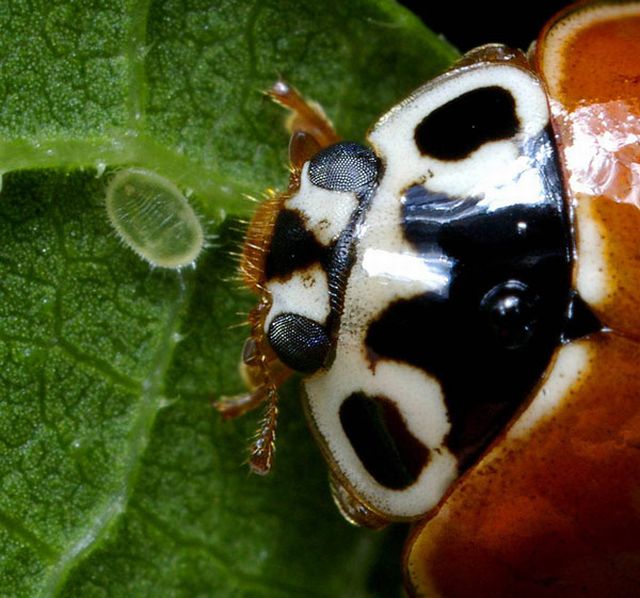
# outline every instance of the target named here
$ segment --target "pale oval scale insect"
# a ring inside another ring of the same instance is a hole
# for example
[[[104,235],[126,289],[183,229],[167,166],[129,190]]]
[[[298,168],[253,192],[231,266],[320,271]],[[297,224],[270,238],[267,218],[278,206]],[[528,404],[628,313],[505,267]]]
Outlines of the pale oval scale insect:
[[[194,262],[202,250],[204,243],[204,233],[199,218],[185,197],[174,183],[153,172],[138,168],[132,168],[119,171],[111,180],[106,191],[106,208],[109,219],[120,238],[144,260],[157,267],[178,269]]]

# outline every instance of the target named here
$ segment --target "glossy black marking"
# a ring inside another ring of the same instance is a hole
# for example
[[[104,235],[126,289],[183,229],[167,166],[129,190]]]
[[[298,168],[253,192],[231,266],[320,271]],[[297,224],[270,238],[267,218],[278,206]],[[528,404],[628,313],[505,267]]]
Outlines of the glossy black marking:
[[[421,154],[442,160],[461,160],[483,145],[489,142],[513,137],[519,129],[519,122],[515,108],[515,100],[509,91],[499,86],[490,86],[472,90],[461,95],[434,110],[424,118],[416,128],[414,135],[415,142]]]
[[[275,317],[269,327],[267,335],[269,342],[281,361],[286,365],[296,371],[304,373],[311,373],[323,366],[328,352],[331,347],[331,341],[326,331],[322,325],[315,321],[300,315],[286,312]]]
[[[517,349],[523,347],[531,340],[539,324],[539,297],[525,284],[516,280],[509,280],[495,286],[485,294],[480,303],[480,309],[486,320],[486,324],[493,333],[495,339],[503,346],[508,349]]]
[[[284,209],[278,215],[276,221],[269,251],[265,263],[265,275],[268,280],[275,278],[285,278],[291,275],[294,271],[305,268],[317,262],[323,262],[326,258],[327,250],[317,241],[312,233],[308,231],[300,215],[293,211]]]
[[[379,167],[377,158],[370,148],[351,142],[340,142],[324,149],[315,155],[310,161],[308,173],[310,181],[315,185],[325,189],[344,192],[358,192],[373,185],[377,179]]]
[[[400,490],[414,483],[429,460],[430,450],[412,435],[395,403],[386,397],[378,396],[371,397],[363,393],[353,393],[341,404],[339,416],[342,426],[357,455],[370,475],[381,485],[394,490]]]
[[[434,192],[427,189],[422,184],[415,184],[406,189],[401,199],[402,207],[402,224],[406,238],[417,246],[421,246],[425,230],[425,223],[431,223],[439,225],[448,223],[455,219],[465,216],[468,212],[476,209],[477,198],[465,198],[455,197],[442,192]],[[432,243],[430,238],[427,243]]]
[[[570,342],[602,330],[602,325],[589,306],[575,290],[571,296],[570,303],[568,307],[564,331],[563,332],[563,342]]]
[[[414,365],[437,379],[442,388],[451,426],[446,446],[458,457],[463,468],[472,462],[529,396],[563,337],[570,298],[571,246],[569,228],[551,135],[546,131],[522,148],[539,177],[543,192],[538,202],[520,202],[516,195],[511,204],[494,207],[478,198],[457,198],[429,192],[418,184],[407,190],[402,201],[402,222],[404,235],[426,262],[430,271],[437,272],[441,285],[430,292],[391,304],[369,328],[366,339],[371,359],[394,359]]]

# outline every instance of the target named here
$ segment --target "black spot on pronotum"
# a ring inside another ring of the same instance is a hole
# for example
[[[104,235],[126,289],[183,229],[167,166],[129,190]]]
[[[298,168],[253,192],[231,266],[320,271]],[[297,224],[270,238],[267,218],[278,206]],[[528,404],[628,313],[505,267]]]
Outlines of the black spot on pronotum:
[[[367,471],[382,486],[398,491],[414,483],[430,459],[430,450],[412,435],[395,403],[386,397],[378,396],[369,396],[363,393],[353,393],[340,406],[340,420],[343,428],[356,453]]]
[[[268,280],[276,277],[285,278],[297,270],[318,262],[322,262],[325,255],[325,249],[320,245],[311,232],[307,230],[301,217],[296,212],[289,210],[282,210],[277,216],[270,248],[265,263],[265,275]]]
[[[303,373],[311,373],[323,366],[331,345],[330,339],[324,327],[317,322],[306,317],[292,313],[285,313],[274,318],[269,327],[267,337],[273,349],[283,363],[294,370]]]
[[[515,108],[515,100],[509,91],[499,86],[489,86],[472,90],[453,99],[429,113],[416,127],[414,135],[415,142],[421,154],[442,160],[456,160],[463,159],[486,143],[513,137],[519,129],[519,122]]]
[[[477,198],[458,198],[431,191],[418,184],[405,189],[402,201],[402,223],[405,236],[422,258],[428,272],[434,274],[430,290],[411,298],[397,300],[389,305],[370,323],[365,342],[370,360],[391,359],[418,367],[440,384],[451,427],[444,443],[457,459],[461,469],[465,469],[480,453],[530,395],[560,342],[595,329],[597,325],[577,301],[568,312],[571,274],[571,248],[568,221],[558,176],[553,138],[546,129],[521,147],[544,191],[536,203],[524,202],[515,193],[511,203],[496,209]]]
[[[379,167],[377,158],[370,148],[351,142],[340,142],[324,149],[315,155],[311,160],[309,166],[309,179],[316,186],[330,190],[344,192],[358,192],[367,190],[377,179]]]

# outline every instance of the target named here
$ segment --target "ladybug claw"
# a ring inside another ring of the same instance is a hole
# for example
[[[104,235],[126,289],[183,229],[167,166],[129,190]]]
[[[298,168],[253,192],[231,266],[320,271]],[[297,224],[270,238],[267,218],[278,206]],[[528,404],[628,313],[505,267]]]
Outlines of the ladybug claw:
[[[255,440],[251,448],[248,463],[252,472],[261,475],[265,475],[269,473],[272,466],[275,449],[276,430],[278,413],[277,396],[275,389],[272,389],[267,396],[268,403],[266,408],[265,413]]]

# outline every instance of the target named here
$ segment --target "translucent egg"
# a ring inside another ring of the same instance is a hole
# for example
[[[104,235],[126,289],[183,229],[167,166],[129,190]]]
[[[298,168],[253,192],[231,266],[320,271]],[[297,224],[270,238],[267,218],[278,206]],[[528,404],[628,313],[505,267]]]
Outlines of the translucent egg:
[[[111,223],[122,241],[151,265],[165,268],[178,269],[194,262],[202,250],[204,243],[204,233],[199,219],[183,194],[172,182],[157,174],[147,170],[136,168],[131,168],[118,172],[109,183],[106,194],[106,209]]]

